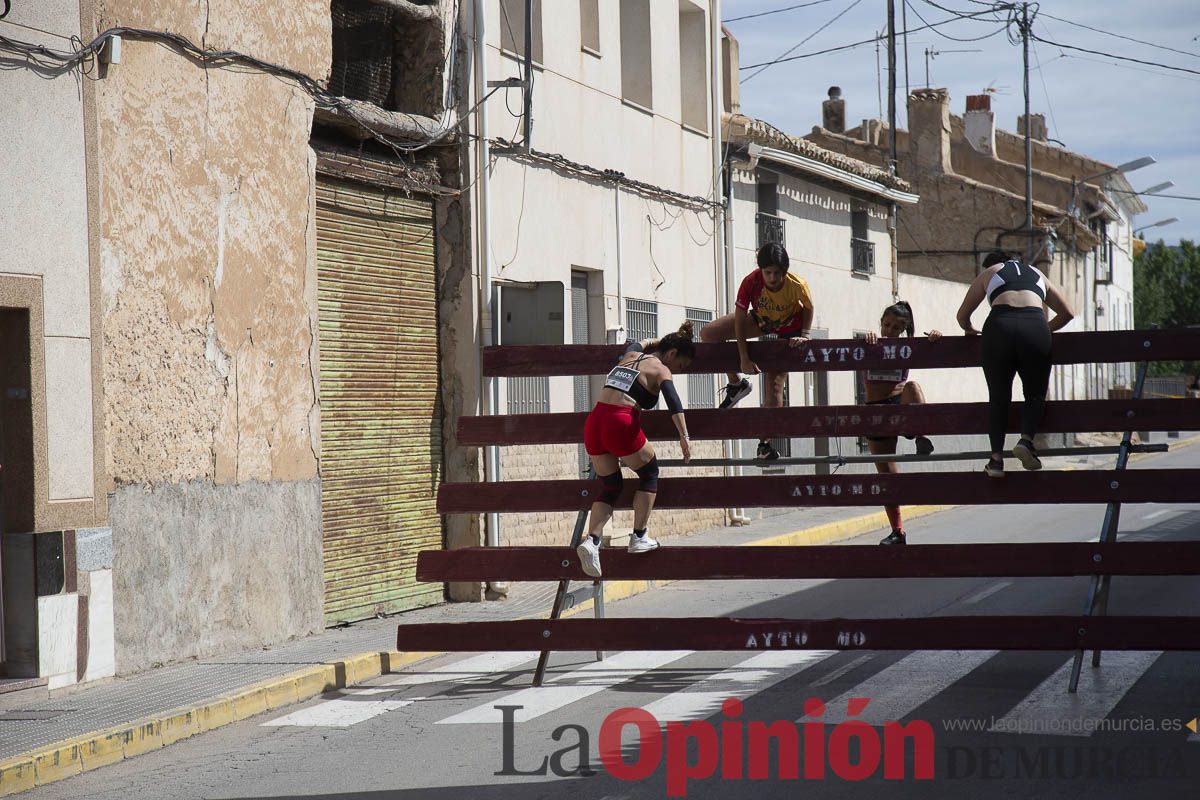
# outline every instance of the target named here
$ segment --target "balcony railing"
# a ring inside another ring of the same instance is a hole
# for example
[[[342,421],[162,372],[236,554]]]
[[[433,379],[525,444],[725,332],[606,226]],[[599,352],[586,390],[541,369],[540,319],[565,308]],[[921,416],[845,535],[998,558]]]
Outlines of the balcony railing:
[[[870,275],[875,274],[875,264],[874,243],[865,239],[852,238],[851,242],[852,248],[852,271],[857,274]]]
[[[777,243],[786,246],[785,237],[784,219],[775,215],[759,212],[757,216],[757,248],[769,243]]]

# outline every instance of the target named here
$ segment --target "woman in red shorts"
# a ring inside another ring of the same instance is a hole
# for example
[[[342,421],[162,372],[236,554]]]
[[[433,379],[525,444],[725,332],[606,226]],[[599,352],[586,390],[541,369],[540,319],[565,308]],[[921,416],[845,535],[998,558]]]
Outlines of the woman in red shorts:
[[[687,368],[695,354],[691,321],[686,321],[677,332],[660,339],[630,342],[617,365],[609,373],[596,405],[587,417],[584,430],[584,443],[597,475],[603,482],[603,489],[591,508],[588,534],[577,548],[585,574],[600,577],[600,533],[612,514],[623,485],[620,459],[639,476],[639,487],[633,498],[634,534],[627,547],[630,553],[648,552],[658,547],[658,543],[646,534],[648,520],[656,495],[659,470],[656,455],[641,429],[639,418],[642,409],[655,408],[662,393],[677,430],[684,461],[690,460],[690,449],[684,411],[672,381],[672,369]]]

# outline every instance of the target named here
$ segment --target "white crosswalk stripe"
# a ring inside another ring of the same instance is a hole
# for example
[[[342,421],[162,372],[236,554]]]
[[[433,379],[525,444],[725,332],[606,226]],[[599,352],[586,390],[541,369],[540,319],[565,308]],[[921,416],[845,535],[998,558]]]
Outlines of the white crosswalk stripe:
[[[502,722],[502,713],[495,706],[522,706],[512,717],[517,723],[531,720],[608,689],[631,678],[690,655],[693,651],[678,650],[674,651],[628,651],[615,654],[603,661],[589,663],[574,671],[552,677],[542,687],[532,687],[511,693],[487,703],[440,720],[437,724],[498,724]]]
[[[1109,651],[1104,653],[1101,667],[1095,670],[1085,663],[1076,694],[1067,693],[1067,686],[1074,659],[1069,659],[1057,670],[992,727],[993,731],[1033,732],[1050,735],[1089,736],[1092,731],[1085,728],[1084,720],[1098,721],[1107,717],[1134,684],[1156,661],[1162,652]]]
[[[800,721],[819,721],[833,726],[850,718],[878,726],[887,721],[904,719],[917,708],[996,655],[998,651],[919,651],[882,670],[844,693],[825,703],[826,711],[819,719],[802,717]],[[847,703],[850,698],[870,698],[870,703],[863,712],[853,717],[847,717]]]
[[[426,698],[408,698],[400,700],[359,700],[352,697],[346,697],[324,701],[313,706],[296,711],[279,718],[262,723],[266,727],[288,726],[309,727],[329,727],[346,728],[388,712],[411,704]]]
[[[718,711],[725,700],[731,698],[743,699],[776,684],[795,673],[796,668],[805,669],[837,653],[832,650],[794,651],[772,651],[760,653],[717,673],[704,677],[687,690],[676,691],[642,707],[661,722],[703,719]]]
[[[511,670],[538,657],[537,652],[500,652],[484,654],[437,666],[425,672],[411,672],[399,674],[379,685],[339,691],[339,696],[260,724],[264,726],[331,727],[345,728],[426,698],[412,698],[381,700],[361,700],[356,698],[396,693],[403,687],[441,682],[461,683],[474,681]]]
[[[446,664],[424,671],[417,671],[401,673],[386,681],[384,685],[393,686],[408,686],[447,681],[459,682],[477,680],[499,673],[508,672],[525,663],[537,659],[540,653],[531,652],[501,652],[487,653]]]

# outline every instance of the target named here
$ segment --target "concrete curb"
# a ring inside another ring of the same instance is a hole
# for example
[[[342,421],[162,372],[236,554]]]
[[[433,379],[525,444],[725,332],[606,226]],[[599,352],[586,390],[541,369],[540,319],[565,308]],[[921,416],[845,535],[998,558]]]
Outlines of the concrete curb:
[[[54,743],[31,753],[0,761],[0,796],[8,796],[168,746],[180,740],[372,678],[390,670],[426,658],[427,654],[403,653],[391,650],[362,653],[343,659],[312,666],[280,677],[248,686],[237,691],[196,705],[181,707],[169,712]]]

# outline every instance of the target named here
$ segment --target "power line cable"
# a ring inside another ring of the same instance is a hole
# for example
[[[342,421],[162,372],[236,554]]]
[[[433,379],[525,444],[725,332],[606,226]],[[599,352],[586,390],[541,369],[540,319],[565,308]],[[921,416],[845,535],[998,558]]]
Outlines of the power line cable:
[[[1045,17],[1070,25],[1117,38],[1164,50],[1197,58],[1200,58],[1200,54],[1194,52],[1181,50],[1163,45],[1115,33],[1066,19],[1057,17],[1044,12],[1042,12]]]
[[[1059,59],[1072,59],[1085,61],[1090,63],[1106,65],[1112,67],[1179,80],[1200,83],[1200,78],[1193,78],[1181,75],[1119,63],[1102,59],[1064,53],[1061,53],[1049,62]]]
[[[1041,37],[1031,32],[1031,38],[1045,43],[1052,46],[1116,59],[1171,70],[1193,74],[1200,75],[1200,71],[1183,67],[1169,65],[1101,51],[1065,44]]]
[[[962,11],[946,7],[930,0],[922,0],[927,4],[946,12],[963,18],[970,17],[973,12]],[[997,14],[1002,11],[1009,11],[1016,8],[1016,4],[1010,3],[991,3],[977,2],[978,5],[982,5],[989,6],[992,11]],[[996,21],[1000,21],[997,16]]]
[[[86,76],[95,59],[111,39],[120,37],[150,42],[173,50],[196,63],[209,67],[244,73],[251,72],[262,73],[294,85],[312,97],[317,107],[340,112],[374,138],[397,153],[411,153],[438,143],[454,133],[456,126],[442,124],[441,129],[416,142],[395,139],[376,129],[359,117],[347,99],[330,93],[317,80],[306,74],[238,51],[204,49],[180,34],[138,28],[116,27],[105,30],[88,43],[76,45],[73,52],[59,51],[41,45],[0,36],[0,53],[12,53],[25,58],[24,66],[44,77],[63,75],[79,67]],[[415,115],[397,111],[392,113],[417,122]],[[490,91],[476,106],[490,96]]]
[[[827,28],[859,4],[863,0],[854,0],[850,5],[816,30],[784,53],[772,63],[777,63],[783,58],[789,55],[810,40]],[[772,64],[768,63],[750,75],[738,82],[745,83],[767,69]],[[746,69],[752,69],[755,67],[749,67]]]
[[[955,37],[935,29],[934,33],[944,38],[958,42],[975,42],[990,38],[1007,30],[1007,23],[999,28],[983,36],[967,38]],[[909,7],[919,20],[929,26],[928,22],[913,6],[909,5]],[[957,21],[965,18],[957,16],[943,22]],[[985,21],[983,20],[974,20],[977,21]]]
[[[825,54],[847,50],[881,41],[885,41],[887,37],[882,34],[871,38],[852,43],[794,56],[780,57],[770,61],[746,66],[741,69],[753,69],[791,61],[803,59]],[[897,35],[917,32],[938,27],[956,21],[956,19],[950,19],[930,25],[926,25],[897,32]],[[980,16],[993,12],[989,11],[982,11],[970,16]]]
[[[793,5],[782,8],[722,20],[723,24],[767,16],[831,2],[831,0],[815,0],[811,2]]]

